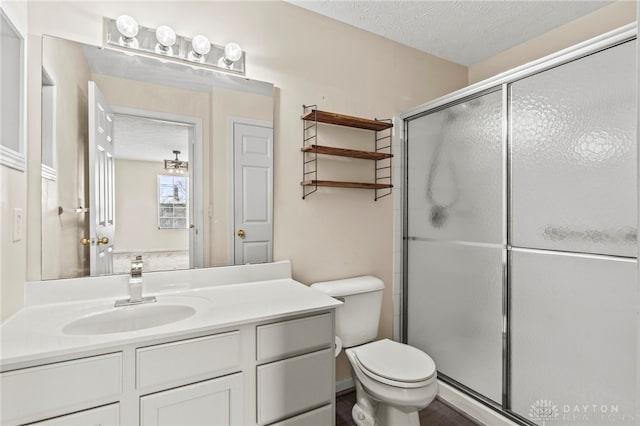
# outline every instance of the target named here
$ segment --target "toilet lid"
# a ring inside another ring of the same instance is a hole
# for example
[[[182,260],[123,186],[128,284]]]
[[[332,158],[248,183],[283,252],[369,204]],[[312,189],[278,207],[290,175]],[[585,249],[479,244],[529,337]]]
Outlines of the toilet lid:
[[[436,370],[435,363],[427,354],[416,348],[387,339],[384,339],[355,348],[355,354],[361,365],[375,375],[394,381],[401,382],[418,382],[427,380],[435,374]]]

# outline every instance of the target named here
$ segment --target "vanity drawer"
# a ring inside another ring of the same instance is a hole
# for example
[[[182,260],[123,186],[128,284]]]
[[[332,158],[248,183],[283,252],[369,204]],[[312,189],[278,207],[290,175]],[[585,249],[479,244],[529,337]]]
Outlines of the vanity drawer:
[[[333,347],[335,339],[334,334],[332,313],[318,315],[264,325],[257,327],[257,358],[258,362],[280,358],[326,347]]]
[[[117,426],[120,424],[119,417],[119,404],[113,404],[96,408],[72,414],[67,415],[44,421],[31,424],[30,426],[84,426],[88,425],[105,426]]]
[[[332,402],[334,391],[334,352],[332,348],[264,365],[257,366],[257,382],[258,410],[257,415],[259,424],[267,424]]]
[[[335,414],[333,409],[333,405],[328,405],[279,422],[271,424],[270,426],[307,426],[311,425],[318,426],[329,426],[333,425]]]
[[[1,424],[5,425],[25,422],[54,416],[83,409],[103,403],[113,402],[117,400],[122,391],[122,353],[115,353],[106,355],[91,357],[2,373],[0,377],[2,415]]]
[[[145,388],[163,385],[173,385],[240,371],[240,340],[238,331],[158,345],[136,349],[137,373],[137,389]]]

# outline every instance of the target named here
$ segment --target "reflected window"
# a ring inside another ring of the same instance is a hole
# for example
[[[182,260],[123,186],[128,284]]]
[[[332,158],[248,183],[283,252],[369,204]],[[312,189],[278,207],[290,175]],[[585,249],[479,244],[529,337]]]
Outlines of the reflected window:
[[[158,202],[159,206],[158,225],[159,229],[184,229],[188,228],[188,211],[189,207],[188,202],[189,199],[188,194],[188,177],[184,176],[158,175]]]

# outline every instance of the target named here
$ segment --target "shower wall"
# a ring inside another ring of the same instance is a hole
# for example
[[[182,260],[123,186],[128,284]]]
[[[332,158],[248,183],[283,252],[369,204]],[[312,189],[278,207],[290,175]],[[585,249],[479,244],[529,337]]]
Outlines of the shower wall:
[[[441,378],[482,401],[527,423],[554,425],[640,425],[637,363],[640,353],[637,344],[639,302],[637,221],[638,213],[636,40],[630,40],[524,75],[435,108],[425,110],[405,119],[405,322],[407,342],[426,351],[435,361]]]

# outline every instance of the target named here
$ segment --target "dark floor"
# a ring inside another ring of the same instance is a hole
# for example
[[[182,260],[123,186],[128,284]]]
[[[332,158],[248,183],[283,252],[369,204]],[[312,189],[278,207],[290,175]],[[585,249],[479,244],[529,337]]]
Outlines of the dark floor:
[[[469,418],[442,402],[436,398],[429,406],[420,411],[420,421],[421,425],[426,426],[479,426],[480,424],[473,421]],[[336,426],[355,426],[350,413],[355,402],[355,391],[336,396]]]

